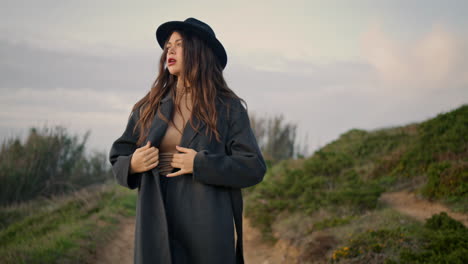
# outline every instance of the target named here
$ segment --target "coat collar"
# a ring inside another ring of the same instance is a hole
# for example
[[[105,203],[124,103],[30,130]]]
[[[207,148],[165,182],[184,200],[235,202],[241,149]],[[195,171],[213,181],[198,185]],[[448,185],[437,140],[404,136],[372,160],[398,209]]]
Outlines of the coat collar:
[[[147,141],[151,141],[151,146],[159,147],[161,141],[165,134],[168,124],[157,115],[159,114],[156,113],[152,122],[147,139],[145,140],[144,145]],[[160,104],[160,111],[165,117],[169,119],[172,115],[174,107],[174,103],[172,99],[171,91],[168,91],[165,96],[161,99]],[[189,148],[191,143],[199,133],[196,132],[188,122],[183,131],[182,137],[179,146]],[[191,115],[195,126],[200,122],[199,128],[199,132],[202,132],[204,127],[205,127],[205,123],[197,119],[195,115]]]
[[[166,92],[166,95],[161,99],[160,104],[164,103],[170,100],[171,98],[172,100],[172,96],[171,91]]]

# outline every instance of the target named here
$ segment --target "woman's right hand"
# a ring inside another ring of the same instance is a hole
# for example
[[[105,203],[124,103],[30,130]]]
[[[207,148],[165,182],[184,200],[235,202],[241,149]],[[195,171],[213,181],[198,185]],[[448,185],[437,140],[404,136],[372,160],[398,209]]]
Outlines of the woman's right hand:
[[[150,141],[148,141],[146,145],[142,147],[136,149],[132,156],[130,164],[130,173],[138,173],[142,172],[147,171],[154,168],[158,165],[159,161],[159,149],[155,147],[150,147]]]

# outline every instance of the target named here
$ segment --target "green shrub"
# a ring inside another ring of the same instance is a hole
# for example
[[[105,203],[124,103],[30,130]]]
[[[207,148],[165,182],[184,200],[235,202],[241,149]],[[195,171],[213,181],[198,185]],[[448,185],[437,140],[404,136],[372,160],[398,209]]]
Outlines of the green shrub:
[[[410,124],[406,126],[381,129],[369,132],[357,129],[353,129],[343,134],[336,140],[328,144],[303,161],[283,160],[269,168],[263,182],[247,191],[246,204],[246,216],[251,217],[252,223],[267,233],[271,231],[271,226],[278,214],[285,210],[292,212],[299,211],[307,215],[315,213],[320,208],[337,215],[346,210],[345,216],[359,214],[376,208],[378,199],[382,192],[395,185],[420,184],[415,181],[427,176],[427,180],[422,189],[423,196],[449,202],[463,211],[467,211],[468,175],[467,139],[468,135],[468,104],[453,111],[438,115],[437,117],[419,124]]]
[[[464,105],[448,113],[442,113],[431,119],[420,124],[418,128],[419,134],[414,147],[409,150],[402,156],[401,161],[392,173],[404,175],[410,177],[416,174],[422,174],[426,172],[431,163],[446,160],[455,160],[460,159],[466,161],[466,156],[468,152],[468,105]]]
[[[466,196],[468,193],[468,163],[464,162],[443,161],[430,164],[427,170],[428,181],[421,189],[421,193],[426,197],[430,199],[438,199],[447,201],[453,204],[457,204],[461,203],[462,207],[466,205]],[[461,209],[466,212],[466,207]]]
[[[467,263],[468,259],[468,235],[467,228],[461,223],[451,218],[444,212],[434,215],[426,221],[424,225],[402,224],[395,228],[380,227],[374,230],[370,229],[365,231],[352,234],[347,240],[345,245],[334,250],[332,257],[332,262],[346,260],[350,263]]]
[[[40,130],[32,127],[25,142],[21,143],[17,137],[3,141],[0,151],[0,192],[0,205],[6,205],[30,200],[40,196],[49,197],[53,195],[66,193],[77,190],[83,187],[98,183],[102,183],[113,179],[106,153],[96,152],[89,156],[85,155],[85,144],[89,135],[88,131],[80,143],[77,136],[69,136],[64,127],[57,126]]]
[[[304,172],[312,176],[338,176],[342,169],[351,167],[353,164],[353,159],[349,156],[343,153],[333,152],[317,151],[313,156],[305,161],[304,166]]]
[[[424,226],[425,228],[420,239],[420,246],[416,249],[411,250],[409,249],[404,250],[401,254],[401,262],[406,263],[468,263],[468,229],[461,223],[451,218],[444,212],[434,215],[426,221]]]
[[[446,230],[450,230],[466,232],[467,228],[460,222],[448,216],[446,212],[441,212],[441,213],[433,215],[431,218],[427,219],[425,224],[425,228],[435,231]]]
[[[334,216],[336,217],[332,217],[324,219],[315,223],[314,224],[312,230],[309,231],[312,231],[325,229],[327,228],[339,226],[348,224],[351,221],[356,217],[351,216],[343,217],[338,217]]]
[[[254,226],[259,227],[266,236],[271,236],[271,226],[275,219],[276,215],[285,210],[292,212],[301,211],[307,214],[313,213],[320,208],[328,208],[330,212],[345,208],[350,213],[361,213],[375,208],[379,197],[384,189],[375,183],[360,180],[359,175],[352,169],[347,168],[352,164],[347,156],[333,153],[321,153],[316,157],[314,156],[304,163],[304,169],[290,168],[287,161],[274,166],[264,181],[257,186],[254,192],[250,193],[246,199],[246,215],[251,219]],[[330,165],[330,167],[323,166],[323,162]],[[336,163],[340,166],[331,166]],[[311,170],[316,174],[310,174]],[[319,162],[314,160],[324,161]]]
[[[370,230],[353,235],[348,241],[348,245],[335,250],[332,255],[332,261],[338,261],[344,259],[353,259],[355,263],[374,263],[379,259],[378,263],[388,262],[396,260],[395,253],[408,246],[411,241],[407,234],[407,232],[404,228],[388,229],[382,228],[384,229]]]

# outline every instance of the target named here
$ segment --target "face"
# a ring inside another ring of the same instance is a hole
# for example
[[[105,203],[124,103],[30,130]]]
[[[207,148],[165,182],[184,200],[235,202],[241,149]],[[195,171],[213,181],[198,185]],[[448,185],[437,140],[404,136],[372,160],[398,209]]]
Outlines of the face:
[[[168,50],[166,58],[166,65],[169,71],[172,75],[180,76],[183,70],[183,41],[181,35],[177,32],[173,32],[170,37],[169,40],[166,45],[166,49]]]

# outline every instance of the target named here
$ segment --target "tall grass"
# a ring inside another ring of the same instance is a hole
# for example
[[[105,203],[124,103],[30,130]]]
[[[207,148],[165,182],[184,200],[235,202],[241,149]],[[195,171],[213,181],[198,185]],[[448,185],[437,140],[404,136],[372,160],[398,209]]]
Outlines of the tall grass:
[[[0,151],[0,202],[0,206],[29,200],[41,196],[49,196],[74,191],[86,186],[112,179],[112,174],[105,153],[96,152],[88,158],[85,154],[85,145],[90,132],[86,133],[81,141],[75,136],[70,136],[64,127],[57,126],[52,128],[45,127],[41,130],[31,128],[24,144],[17,137],[8,139],[3,142]]]

